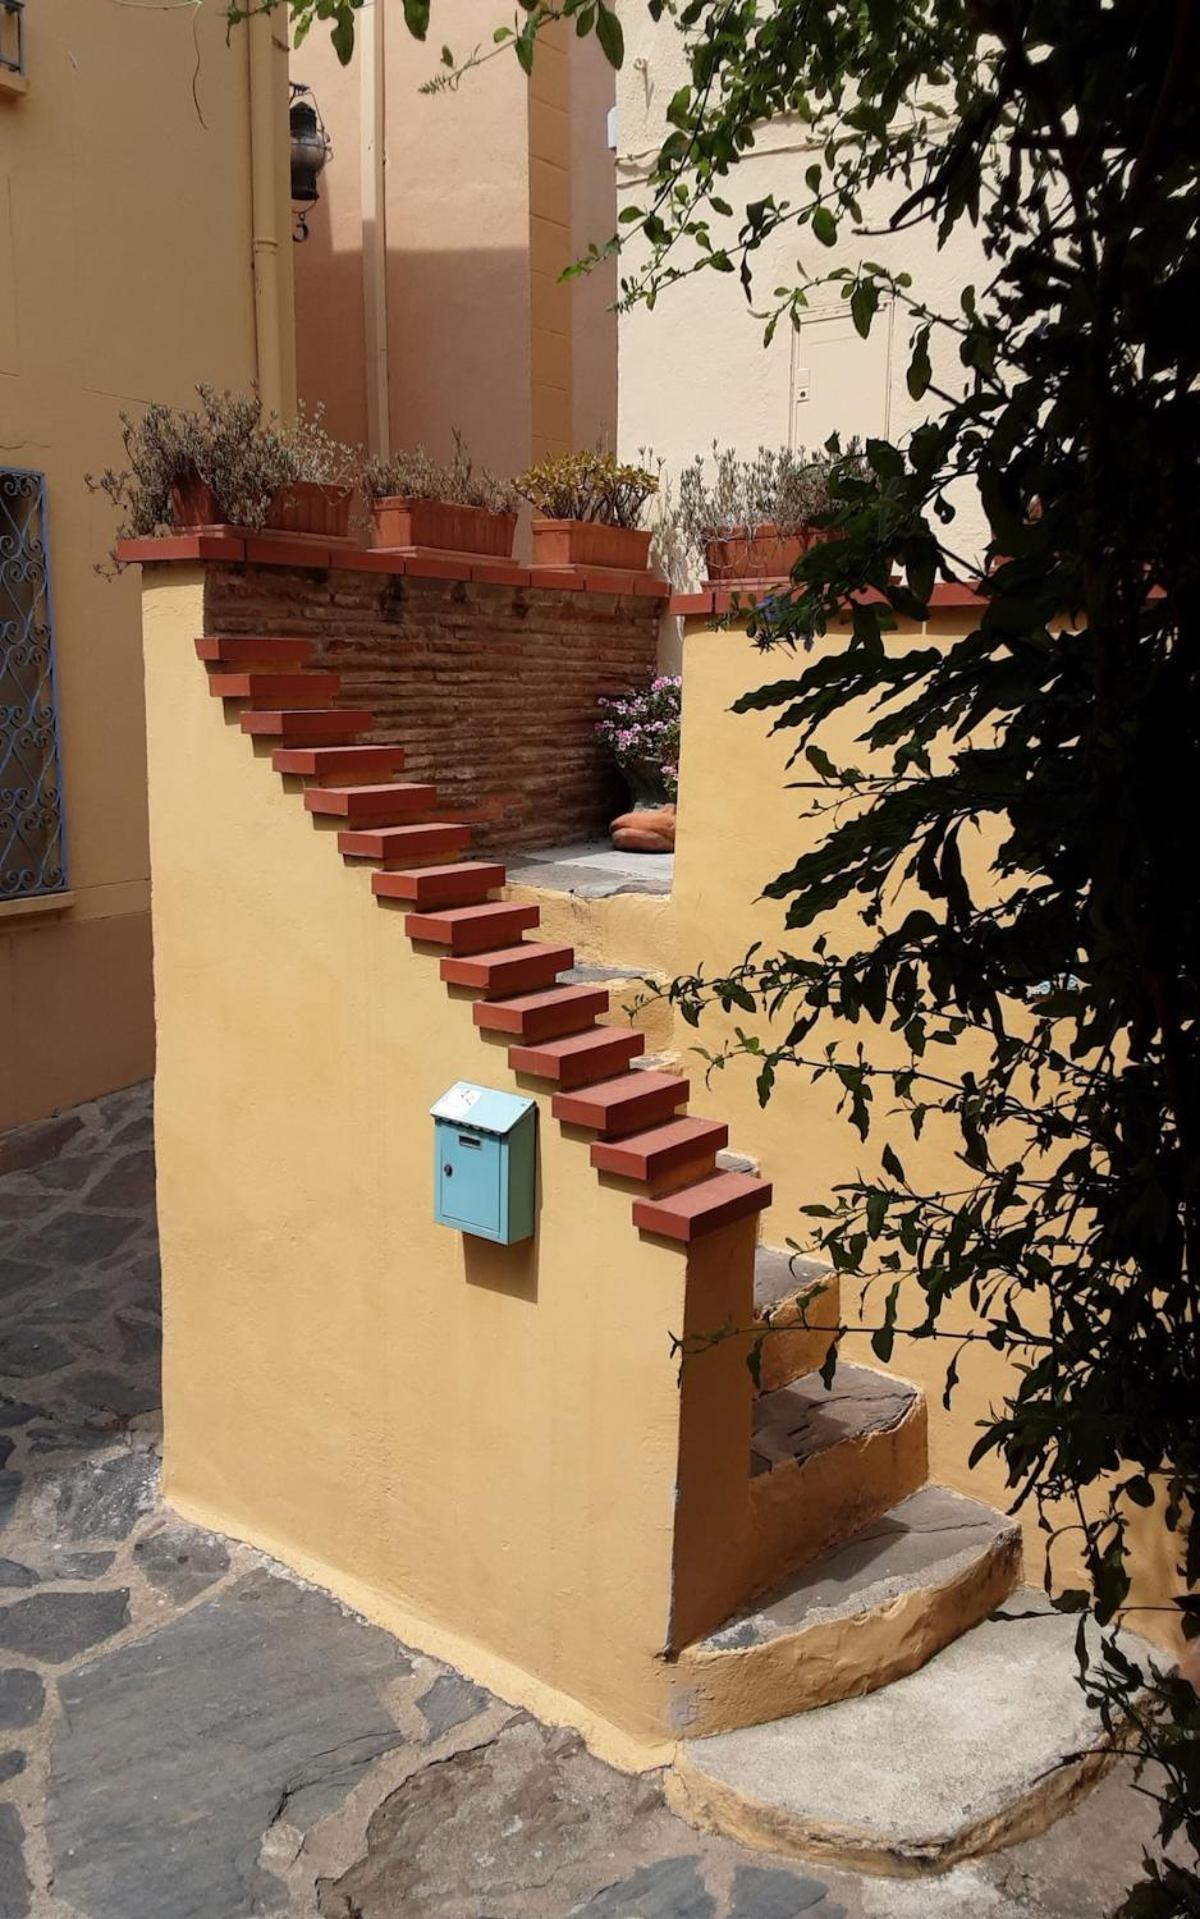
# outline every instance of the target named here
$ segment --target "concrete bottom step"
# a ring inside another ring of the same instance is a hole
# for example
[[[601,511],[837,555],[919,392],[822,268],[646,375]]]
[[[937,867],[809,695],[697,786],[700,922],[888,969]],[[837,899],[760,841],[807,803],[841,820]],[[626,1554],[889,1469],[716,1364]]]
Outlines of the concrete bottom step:
[[[919,1671],[865,1697],[705,1739],[684,1741],[668,1779],[668,1799],[692,1823],[771,1850],[885,1874],[933,1872],[1043,1831],[1093,1784],[1115,1757],[1078,1683],[1074,1653],[1075,1619],[1051,1613],[1042,1595],[1021,1590],[997,1617],[979,1625]],[[1146,1650],[1130,1641],[1134,1657]]]

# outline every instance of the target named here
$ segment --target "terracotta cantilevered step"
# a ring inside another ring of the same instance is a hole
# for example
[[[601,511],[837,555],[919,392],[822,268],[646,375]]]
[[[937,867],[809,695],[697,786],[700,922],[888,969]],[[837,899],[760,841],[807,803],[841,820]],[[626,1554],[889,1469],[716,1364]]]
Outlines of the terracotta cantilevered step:
[[[541,912],[537,906],[496,902],[480,905],[448,908],[409,914],[405,927],[411,939],[447,947],[455,955],[483,952],[507,942],[515,941],[538,924]]]
[[[505,948],[460,956],[448,956],[440,962],[440,976],[444,982],[482,990],[489,997],[501,998],[517,992],[549,987],[560,972],[570,967],[574,958],[573,947],[525,942]]]
[[[615,1141],[597,1140],[591,1147],[591,1163],[596,1169],[649,1184],[679,1168],[718,1152],[728,1144],[729,1130],[725,1123],[697,1117],[683,1117]]]
[[[763,1210],[771,1203],[772,1190],[771,1184],[747,1174],[722,1172],[667,1196],[636,1200],[633,1209],[634,1223],[640,1230],[688,1244],[713,1231]]]
[[[460,906],[485,902],[488,894],[504,885],[505,871],[504,865],[482,861],[468,861],[455,864],[426,866],[396,871],[377,872],[372,877],[372,889],[377,896],[405,901],[420,907]]]
[[[586,985],[569,985],[521,995],[511,999],[476,1002],[473,1015],[475,1024],[483,1029],[516,1035],[529,1042],[559,1037],[587,1028],[608,1009],[610,996],[605,989]]]
[[[209,680],[210,694],[225,699],[247,700],[278,707],[282,701],[293,707],[323,706],[337,699],[342,683],[340,675],[320,672],[234,671],[210,673]]]
[[[298,709],[247,710],[241,714],[241,729],[249,735],[277,739],[289,744],[296,743],[351,744],[375,723],[373,713],[361,709]]]
[[[875,1689],[915,1670],[994,1609],[1011,1589],[1021,1569],[1021,1529],[994,1509],[949,1490],[927,1485],[803,1568],[711,1634],[683,1649],[678,1660],[688,1718],[679,1730],[693,1737],[784,1717]]]
[[[338,849],[346,857],[361,858],[380,863],[386,872],[418,861],[445,861],[468,847],[471,837],[471,828],[461,823],[431,822],[397,827],[341,831],[338,836]]]
[[[421,783],[391,782],[381,785],[352,785],[340,787],[315,786],[307,789],[304,796],[306,810],[316,815],[343,820],[349,826],[390,825],[428,811],[436,804],[437,793],[434,785]]]
[[[311,660],[314,651],[313,642],[303,638],[280,638],[264,636],[230,636],[208,635],[196,640],[197,656],[207,663],[217,663],[232,669],[250,669],[281,671],[294,671],[303,667]]]
[[[330,781],[373,783],[390,779],[404,767],[405,751],[397,746],[385,745],[349,746],[279,748],[272,755],[273,768],[281,774],[314,779],[322,783]]]
[[[549,1080],[564,1089],[581,1087],[617,1074],[645,1049],[645,1036],[640,1032],[612,1026],[597,1026],[593,1030],[565,1037],[512,1046],[507,1055],[513,1071]]]
[[[561,1121],[577,1125],[610,1137],[621,1137],[666,1120],[688,1100],[690,1089],[687,1080],[671,1075],[631,1071],[617,1078],[594,1085],[580,1091],[554,1095],[551,1112]]]

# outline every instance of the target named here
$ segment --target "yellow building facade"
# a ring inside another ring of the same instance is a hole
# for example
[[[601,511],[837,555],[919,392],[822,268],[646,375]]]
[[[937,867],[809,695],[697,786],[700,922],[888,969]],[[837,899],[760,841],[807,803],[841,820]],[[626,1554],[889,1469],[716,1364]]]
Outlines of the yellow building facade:
[[[0,1130],[148,1076],[153,1064],[153,1031],[143,696],[136,577],[100,577],[115,531],[109,500],[89,492],[83,475],[121,463],[120,410],[136,415],[149,400],[186,405],[198,380],[243,391],[257,382],[270,403],[287,407],[294,387],[287,156],[287,50],[265,19],[228,39],[218,10],[96,6],[91,0],[0,9],[0,413],[0,722]]]

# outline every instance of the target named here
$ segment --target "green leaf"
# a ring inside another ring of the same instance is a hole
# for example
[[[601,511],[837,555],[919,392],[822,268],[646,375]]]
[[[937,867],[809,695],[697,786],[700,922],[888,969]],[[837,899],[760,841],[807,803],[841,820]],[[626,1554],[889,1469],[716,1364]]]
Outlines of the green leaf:
[[[428,30],[430,11],[430,0],[403,0],[403,8],[405,23],[410,33],[419,40],[424,40]]]
[[[821,244],[827,247],[835,246],[837,239],[837,224],[834,216],[828,207],[819,206],[813,210],[811,225],[814,235]]]
[[[928,389],[931,379],[931,366],[928,346],[930,330],[927,325],[915,335],[906,378],[908,392],[914,400],[920,399]]]
[[[623,32],[617,15],[600,1],[597,14],[596,29],[597,38],[611,66],[619,70],[623,64],[624,52]]]
[[[853,323],[858,334],[864,339],[869,336],[873,319],[878,309],[879,301],[879,288],[872,280],[856,284],[850,295],[850,304]]]
[[[352,11],[346,10],[339,15],[331,31],[331,43],[341,65],[349,65],[353,55],[355,36],[355,25]]]

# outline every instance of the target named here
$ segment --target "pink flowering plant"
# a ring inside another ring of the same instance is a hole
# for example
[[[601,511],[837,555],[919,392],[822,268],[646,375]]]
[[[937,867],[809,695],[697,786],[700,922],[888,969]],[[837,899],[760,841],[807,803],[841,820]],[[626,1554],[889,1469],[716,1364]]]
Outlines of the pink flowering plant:
[[[660,675],[648,687],[601,699],[602,716],[596,727],[597,734],[630,785],[635,800],[666,800],[673,803],[677,798],[680,737],[681,681],[678,676]]]

